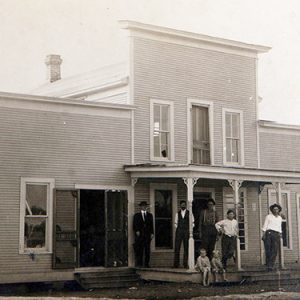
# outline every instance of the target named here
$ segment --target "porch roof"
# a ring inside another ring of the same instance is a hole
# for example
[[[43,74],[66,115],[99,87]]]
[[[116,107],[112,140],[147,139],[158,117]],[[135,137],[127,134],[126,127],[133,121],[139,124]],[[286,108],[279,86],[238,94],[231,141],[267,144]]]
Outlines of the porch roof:
[[[273,182],[292,183],[296,183],[300,184],[300,172],[281,170],[260,169],[252,168],[229,167],[217,166],[191,165],[186,165],[148,164],[141,164],[139,165],[125,165],[124,168],[126,172],[130,173],[132,178],[183,178],[188,177],[212,179],[231,180],[251,181],[269,183]]]

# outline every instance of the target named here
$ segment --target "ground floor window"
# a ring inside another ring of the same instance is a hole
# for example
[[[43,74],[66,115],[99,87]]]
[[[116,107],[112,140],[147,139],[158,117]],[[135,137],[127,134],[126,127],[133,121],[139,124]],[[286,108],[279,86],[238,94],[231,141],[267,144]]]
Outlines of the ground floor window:
[[[52,205],[53,197],[54,179],[23,178],[21,180],[21,190],[20,213],[20,253],[29,252],[52,252]]]
[[[247,214],[247,197],[246,188],[240,188],[239,191],[239,198],[238,205],[235,204],[234,196],[233,192],[231,188],[224,188],[223,192],[224,206],[224,218],[226,218],[226,214],[229,209],[230,209],[234,210],[237,214],[237,219],[239,227],[240,250],[247,250],[248,244],[247,239],[248,241]]]
[[[154,225],[155,229],[154,244],[155,249],[173,249],[174,231],[174,217],[177,207],[175,207],[175,203],[177,203],[177,190],[176,185],[158,185],[152,184],[150,190],[152,212],[154,216]]]
[[[289,225],[290,219],[289,215],[290,213],[290,199],[289,201],[290,196],[289,191],[283,190],[281,192],[281,200],[279,201],[282,208],[282,213],[285,217],[285,219],[283,219],[282,226],[282,232],[283,246],[289,249],[291,248],[291,226]],[[278,202],[277,194],[276,190],[272,189],[268,189],[268,207],[273,204]]]

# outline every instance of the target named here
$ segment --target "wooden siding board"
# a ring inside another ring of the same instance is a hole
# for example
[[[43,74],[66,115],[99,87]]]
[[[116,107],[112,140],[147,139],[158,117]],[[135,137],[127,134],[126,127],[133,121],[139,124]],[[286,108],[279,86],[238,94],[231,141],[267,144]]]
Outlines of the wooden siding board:
[[[279,170],[283,170],[300,171],[300,155],[297,155],[299,151],[300,147],[300,135],[292,135],[277,133],[271,130],[268,132],[260,132],[260,146],[261,166],[262,168]]]
[[[137,107],[135,114],[135,155],[136,163],[148,163],[150,158],[149,140],[150,106],[149,102],[151,98],[165,100],[174,101],[175,121],[175,153],[176,163],[187,163],[187,98],[193,98],[212,101],[214,105],[214,124],[215,164],[223,165],[222,126],[222,108],[237,108],[243,110],[244,114],[245,142],[245,165],[249,167],[257,167],[256,103],[256,64],[255,59],[236,55],[154,41],[138,38],[134,38],[134,103]]]
[[[130,119],[62,113],[49,112],[20,109],[0,108],[0,166],[1,170],[0,177],[0,240],[5,242],[0,242],[0,273],[8,273],[8,263],[10,268],[19,273],[24,272],[55,272],[51,269],[52,259],[52,254],[39,254],[32,261],[27,254],[19,254],[20,190],[20,177],[54,178],[56,182],[56,188],[74,188],[74,184],[129,185],[130,179],[123,169],[123,165],[130,163]]]

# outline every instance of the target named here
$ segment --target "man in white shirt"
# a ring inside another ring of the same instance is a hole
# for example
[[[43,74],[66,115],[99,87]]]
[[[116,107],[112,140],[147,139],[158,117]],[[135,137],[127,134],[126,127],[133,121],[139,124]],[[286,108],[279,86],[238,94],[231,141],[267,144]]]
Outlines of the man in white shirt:
[[[223,267],[226,271],[227,263],[228,258],[233,258],[236,247],[236,239],[238,235],[239,229],[237,220],[234,219],[236,213],[232,210],[228,210],[227,213],[227,218],[216,223],[215,226],[218,232],[222,233],[222,261]]]
[[[264,242],[266,260],[267,270],[272,271],[273,270],[277,254],[279,249],[280,243],[280,239],[282,231],[282,218],[280,215],[281,210],[282,210],[281,206],[277,204],[270,205],[271,214],[267,215],[262,229],[263,231],[263,236],[262,238]]]

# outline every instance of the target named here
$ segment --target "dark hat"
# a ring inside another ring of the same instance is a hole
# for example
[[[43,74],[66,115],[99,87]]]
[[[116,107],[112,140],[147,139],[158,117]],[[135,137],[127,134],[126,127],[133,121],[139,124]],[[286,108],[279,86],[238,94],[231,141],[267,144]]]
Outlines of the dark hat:
[[[139,204],[139,206],[147,206],[147,202],[145,201],[141,201]]]
[[[230,209],[227,211],[227,215],[231,213],[234,213],[235,214],[234,210]]]
[[[269,207],[270,211],[274,211],[273,210],[276,206],[279,210],[280,213],[282,211],[282,207],[278,204],[276,203],[274,204]]]
[[[209,198],[207,201],[208,204],[209,202],[213,203],[214,206],[216,204],[214,200],[215,199]]]

